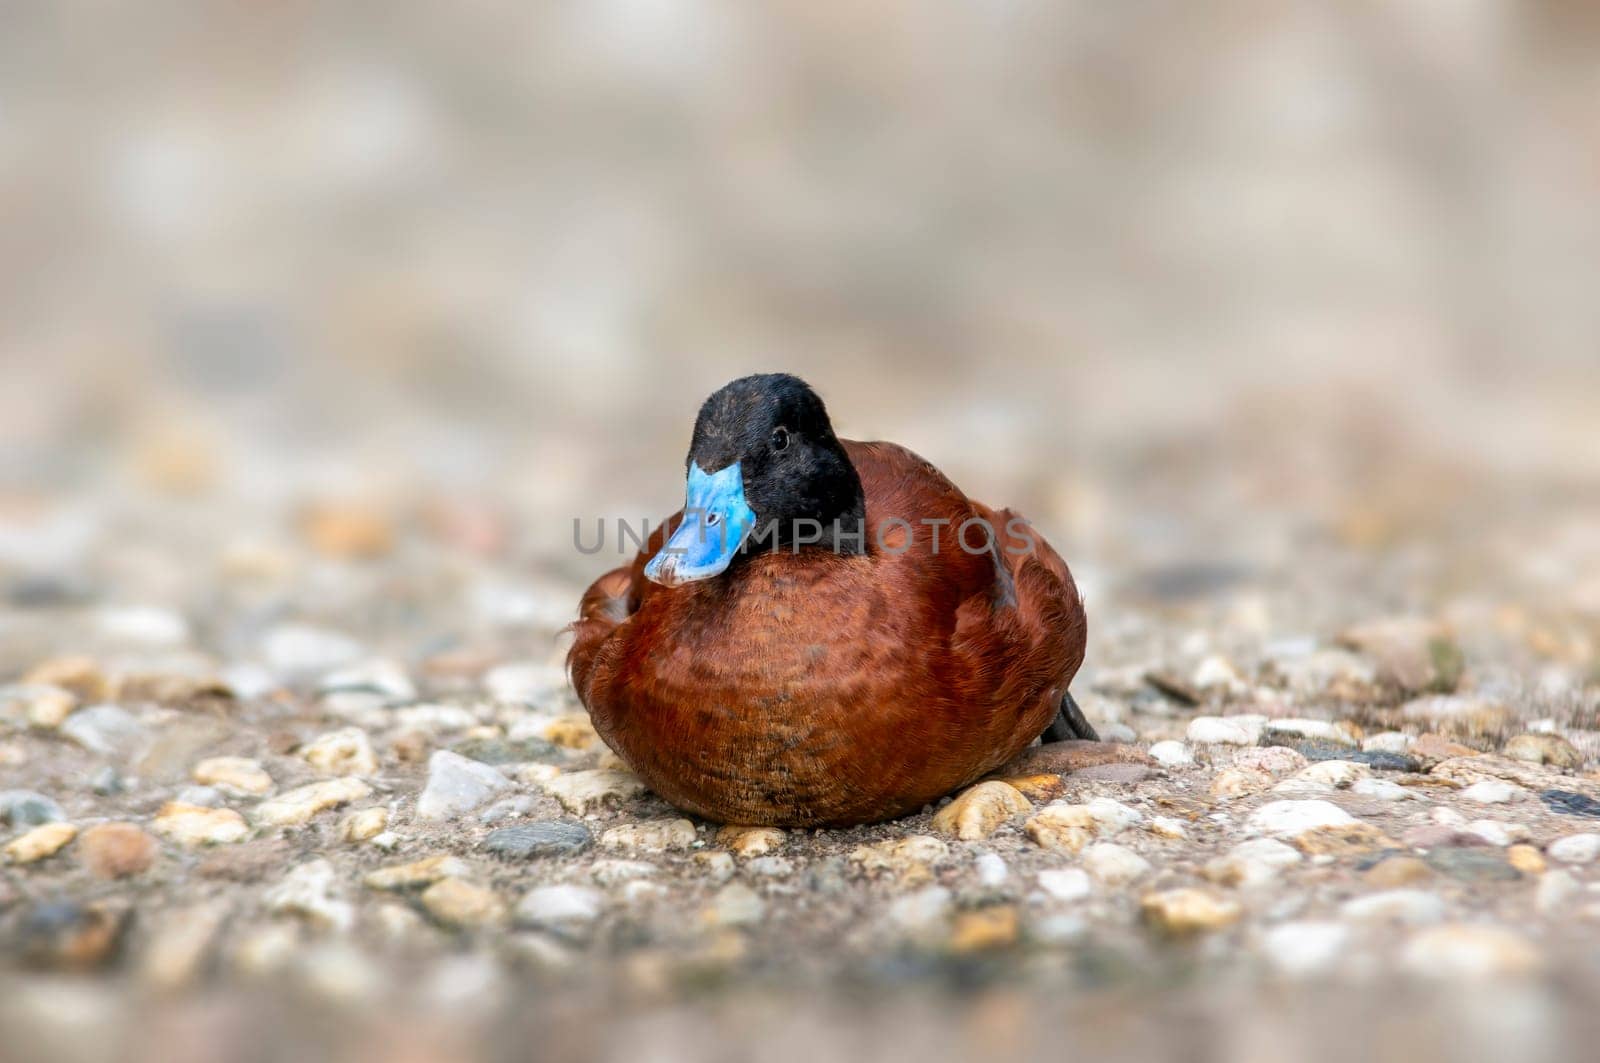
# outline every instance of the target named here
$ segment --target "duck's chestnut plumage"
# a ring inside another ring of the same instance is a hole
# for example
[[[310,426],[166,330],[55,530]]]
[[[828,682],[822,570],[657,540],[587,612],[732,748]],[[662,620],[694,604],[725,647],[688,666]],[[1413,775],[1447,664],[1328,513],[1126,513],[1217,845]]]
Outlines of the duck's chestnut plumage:
[[[706,819],[730,823],[810,827],[874,822],[914,811],[1007,763],[1055,721],[1084,654],[1086,631],[1083,605],[1067,567],[1040,534],[1012,512],[971,501],[931,464],[896,444],[835,439],[819,398],[794,376],[770,375],[737,380],[711,397],[701,411],[689,457],[691,484],[738,463],[743,496],[759,528],[778,521],[778,534],[746,543],[715,575],[676,580],[667,557],[646,569],[686,517],[682,510],[657,529],[634,562],[603,575],[583,596],[568,663],[573,683],[603,740],[663,798]],[[795,545],[804,535],[786,531],[796,516],[828,525],[822,543]],[[958,529],[975,518],[965,546],[956,541]],[[834,539],[830,519],[843,516],[844,535]],[[994,531],[994,548],[983,550],[987,528]]]

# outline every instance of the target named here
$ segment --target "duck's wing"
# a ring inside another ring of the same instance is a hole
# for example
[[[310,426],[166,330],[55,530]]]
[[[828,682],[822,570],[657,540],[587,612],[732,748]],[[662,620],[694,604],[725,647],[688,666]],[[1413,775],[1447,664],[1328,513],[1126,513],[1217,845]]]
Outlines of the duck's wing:
[[[585,592],[580,602],[579,619],[570,626],[575,638],[566,658],[568,673],[581,701],[587,706],[589,702],[589,683],[599,653],[615,630],[638,610],[642,602],[659,588],[644,576],[645,564],[659,551],[682,517],[681,510],[664,521],[650,534],[644,547],[629,564],[612,570],[599,577]]]

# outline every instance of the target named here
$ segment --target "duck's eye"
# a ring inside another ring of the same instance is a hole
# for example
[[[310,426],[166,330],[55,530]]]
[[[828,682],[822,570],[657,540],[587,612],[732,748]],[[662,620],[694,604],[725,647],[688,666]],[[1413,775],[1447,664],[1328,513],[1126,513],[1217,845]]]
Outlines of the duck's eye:
[[[714,511],[707,513],[703,522],[708,526],[715,526],[720,523],[720,514]]]
[[[779,426],[773,430],[771,437],[771,446],[776,451],[781,451],[787,448],[789,441],[789,433],[786,428]]]

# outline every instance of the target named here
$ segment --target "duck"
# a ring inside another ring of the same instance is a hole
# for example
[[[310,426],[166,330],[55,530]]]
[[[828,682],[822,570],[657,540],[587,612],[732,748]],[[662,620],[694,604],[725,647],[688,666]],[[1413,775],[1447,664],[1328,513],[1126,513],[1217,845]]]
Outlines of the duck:
[[[839,439],[820,395],[794,374],[768,373],[738,378],[710,395],[698,411],[686,459],[686,505],[657,526],[632,561],[599,577],[582,596],[566,662],[571,682],[601,739],[653,792],[680,809],[715,823],[796,828],[847,827],[912,814],[996,771],[1035,742],[1099,740],[1068,690],[1084,658],[1087,630],[1084,603],[1064,560],[1018,512],[973,501],[930,463],[899,444]]]

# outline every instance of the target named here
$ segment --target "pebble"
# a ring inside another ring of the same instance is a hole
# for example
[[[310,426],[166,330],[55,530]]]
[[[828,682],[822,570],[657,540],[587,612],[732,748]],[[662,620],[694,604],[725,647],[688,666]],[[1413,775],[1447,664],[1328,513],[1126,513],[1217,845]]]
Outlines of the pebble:
[[[255,820],[263,826],[292,826],[304,824],[320,812],[366,798],[372,793],[371,787],[356,778],[339,778],[296,788],[260,804],[254,811]]]
[[[1348,826],[1359,822],[1338,806],[1326,801],[1316,800],[1293,801],[1287,800],[1268,803],[1255,810],[1249,817],[1248,824],[1255,831],[1280,837],[1298,835],[1315,828]]]
[[[143,745],[148,736],[148,730],[137,718],[119,706],[108,704],[101,704],[80,709],[70,715],[59,729],[61,734],[90,752],[107,757],[123,757],[132,755]]]
[[[949,940],[949,950],[956,954],[969,954],[1005,948],[1015,944],[1018,939],[1020,922],[1015,907],[1008,905],[997,905],[957,914]]]
[[[1151,818],[1147,826],[1150,833],[1156,836],[1172,840],[1183,840],[1188,838],[1188,829],[1183,821],[1172,817],[1157,816]]]
[[[979,884],[984,887],[993,889],[1003,885],[1009,876],[1009,869],[1002,857],[995,853],[987,852],[979,855],[974,862],[974,870]]]
[[[1498,850],[1482,846],[1449,846],[1430,850],[1423,859],[1430,867],[1460,881],[1471,883],[1515,880],[1521,877]]]
[[[1556,869],[1545,873],[1540,879],[1535,892],[1535,905],[1539,912],[1547,915],[1557,912],[1578,896],[1582,891],[1578,881],[1568,870]]]
[[[192,772],[192,777],[196,783],[214,787],[233,796],[259,796],[267,793],[274,787],[273,779],[256,759],[231,756],[222,756],[204,759],[196,764]]]
[[[1237,921],[1242,916],[1242,908],[1238,903],[1195,888],[1180,888],[1146,894],[1140,900],[1140,915],[1144,922],[1154,930],[1171,937],[1187,937],[1222,929]]]
[[[1463,828],[1464,832],[1475,836],[1492,846],[1503,848],[1511,845],[1515,842],[1527,839],[1530,831],[1523,825],[1491,820],[1477,820],[1469,823]]]
[[[1561,814],[1568,814],[1600,819],[1600,801],[1582,794],[1556,789],[1548,789],[1540,792],[1540,798],[1551,811]]]
[[[657,866],[648,862],[622,859],[602,859],[594,862],[590,869],[591,874],[597,882],[606,887],[613,887],[637,880],[654,876],[660,871]],[[726,866],[727,875],[731,876],[734,870],[732,858],[724,851],[721,855]],[[700,862],[702,857],[710,859],[721,851],[709,851],[695,854],[696,861]]]
[[[949,853],[949,846],[938,838],[926,835],[909,836],[856,847],[848,857],[868,874],[890,873],[907,885],[926,880],[932,875],[930,866],[946,858]]]
[[[1066,790],[1066,779],[1058,774],[1047,773],[1038,775],[1012,776],[1000,780],[1014,788],[1031,802],[1046,803],[1060,796]]]
[[[1549,857],[1557,862],[1569,864],[1588,864],[1600,856],[1600,834],[1584,833],[1566,836],[1550,844],[1546,850]]]
[[[304,624],[284,624],[270,630],[262,641],[262,655],[269,669],[289,682],[306,682],[356,662],[363,656],[363,648],[359,642],[340,632]]]
[[[1462,799],[1483,804],[1494,804],[1507,803],[1527,796],[1528,792],[1523,787],[1497,779],[1485,779],[1467,787],[1458,794]]]
[[[1364,738],[1361,745],[1362,751],[1403,755],[1407,754],[1410,750],[1414,740],[1412,736],[1404,732],[1388,731],[1375,734]]]
[[[1031,811],[1032,805],[1020,791],[1004,782],[988,781],[972,786],[958,795],[934,816],[932,826],[936,831],[963,840],[974,841],[986,838],[1013,816]]]
[[[1368,884],[1383,889],[1399,888],[1428,881],[1434,877],[1434,869],[1424,860],[1408,855],[1398,855],[1381,859],[1366,870],[1362,876]]]
[[[714,885],[718,885],[731,879],[737,871],[732,855],[722,850],[704,850],[694,854],[693,858],[695,865],[701,869],[709,882]]]
[[[0,791],[0,820],[14,827],[30,827],[65,820],[66,816],[61,806],[47,796],[33,791],[21,790]]]
[[[1232,766],[1237,769],[1267,773],[1271,775],[1282,775],[1300,771],[1308,766],[1308,759],[1296,750],[1281,746],[1243,748],[1234,754]]]
[[[711,926],[747,926],[759,922],[765,914],[766,904],[755,891],[742,883],[732,882],[721,888],[703,913],[703,918]]]
[[[646,786],[639,777],[628,771],[601,769],[568,772],[545,784],[545,791],[555,798],[567,811],[581,815],[609,807],[614,808],[647,792]]]
[[[1144,817],[1141,813],[1125,804],[1110,798],[1096,798],[1089,801],[1085,807],[1093,820],[1098,833],[1107,836],[1113,836],[1141,823]]]
[[[628,852],[655,853],[688,849],[696,842],[695,826],[687,819],[677,818],[648,821],[614,827],[604,832],[600,839],[601,847],[610,850]]]
[[[151,824],[152,830],[186,848],[194,848],[207,845],[228,844],[242,841],[249,833],[249,828],[242,815],[231,809],[224,808],[216,809],[168,801],[160,810]]]
[[[98,702],[110,696],[110,685],[103,671],[94,659],[82,656],[68,656],[47,659],[37,664],[23,676],[22,685],[30,687],[54,687],[64,689],[83,701]]]
[[[1477,738],[1500,735],[1511,724],[1512,716],[1509,709],[1503,705],[1474,697],[1446,696],[1433,696],[1416,699],[1401,706],[1400,715],[1406,722],[1426,727],[1447,737],[1462,738]],[[1414,744],[1413,753],[1419,753]]]
[[[340,826],[340,838],[346,843],[355,844],[371,840],[385,831],[389,823],[389,812],[385,807],[378,806],[356,810],[346,815],[342,820]]]
[[[52,822],[38,826],[15,838],[5,845],[4,854],[11,862],[19,864],[30,864],[53,855],[71,842],[78,832],[77,826],[64,822]]]
[[[1272,776],[1263,771],[1235,768],[1228,768],[1216,774],[1210,787],[1210,793],[1217,798],[1237,798],[1260,792],[1271,786],[1273,782]]]
[[[1352,899],[1341,906],[1341,916],[1354,921],[1414,925],[1424,925],[1442,922],[1446,914],[1446,904],[1439,895],[1427,891],[1412,889],[1392,889]]]
[[[23,699],[25,718],[28,726],[43,730],[53,730],[59,728],[78,705],[78,698],[69,691],[57,686],[23,687],[26,692]]]
[[[1194,718],[1188,725],[1185,736],[1188,742],[1195,744],[1214,744],[1244,746],[1255,746],[1265,732],[1266,716],[1251,715],[1230,717],[1202,716]]]
[[[1535,875],[1544,873],[1548,866],[1542,854],[1534,846],[1526,844],[1514,844],[1507,851],[1507,861],[1517,870],[1525,874]]]
[[[1090,876],[1087,871],[1079,868],[1041,870],[1037,877],[1039,887],[1052,898],[1059,901],[1076,901],[1088,896],[1092,888]]]
[[[1503,755],[1509,758],[1530,763],[1546,765],[1565,770],[1575,770],[1581,768],[1584,762],[1583,756],[1573,744],[1561,736],[1552,734],[1522,734],[1511,739],[1503,749]]]
[[[356,912],[353,905],[339,897],[339,874],[328,860],[318,858],[299,865],[290,871],[264,895],[263,900],[268,912],[297,916],[316,928],[344,933],[354,925]]]
[[[1309,766],[1294,774],[1294,779],[1301,781],[1325,785],[1335,789],[1348,789],[1359,780],[1369,777],[1372,770],[1366,765],[1346,760],[1323,760]]]
[[[782,856],[768,856],[752,859],[746,865],[746,872],[752,877],[784,878],[792,875],[795,869],[793,862]]]
[[[130,908],[113,902],[82,903],[69,900],[37,902],[23,909],[13,921],[13,940],[9,948],[28,965],[78,973],[100,969],[115,959],[129,921]]]
[[[925,931],[943,922],[953,906],[953,896],[949,890],[941,886],[929,886],[898,898],[890,904],[885,914],[888,922],[902,930],[915,933]]]
[[[1308,977],[1322,974],[1335,967],[1348,949],[1351,934],[1349,928],[1338,923],[1323,921],[1300,921],[1281,924],[1264,932],[1260,939],[1260,952],[1269,965],[1279,973],[1291,977]]]
[[[1152,869],[1151,863],[1129,848],[1113,843],[1102,842],[1089,845],[1082,851],[1081,858],[1084,868],[1095,878],[1106,885],[1117,886],[1133,882],[1149,873]]]
[[[417,697],[415,685],[404,667],[394,660],[378,659],[347,667],[336,669],[322,677],[317,686],[318,692],[323,695],[353,693],[376,695],[389,704],[413,703]]]
[[[1465,979],[1525,976],[1537,972],[1542,965],[1542,957],[1536,948],[1522,936],[1509,929],[1491,925],[1462,924],[1440,926],[1418,932],[1404,947],[1401,957],[1403,967],[1414,974],[1426,977]]]
[[[126,822],[109,822],[90,826],[84,830],[78,840],[77,851],[79,858],[94,876],[103,879],[117,879],[131,877],[142,873],[150,868],[158,852],[158,843],[153,837],[135,824]]]
[[[435,822],[450,819],[481,806],[496,794],[510,787],[512,782],[492,767],[446,750],[438,750],[430,758],[427,782],[417,802],[416,814],[419,819]]]
[[[300,756],[321,773],[343,776],[377,774],[378,761],[366,731],[353,727],[323,734],[300,750]]]
[[[720,828],[716,835],[717,843],[726,847],[736,855],[746,858],[761,857],[777,851],[785,845],[788,836],[779,828],[735,826],[731,825]]]
[[[522,860],[576,855],[589,849],[593,844],[593,838],[587,827],[576,821],[554,820],[514,825],[497,829],[490,833],[483,843],[486,850],[499,856]]]
[[[1205,878],[1221,885],[1243,888],[1259,887],[1272,882],[1286,869],[1302,862],[1304,857],[1298,850],[1282,842],[1271,839],[1257,839],[1238,844],[1227,853],[1207,863],[1203,869]]]
[[[515,906],[513,919],[517,926],[543,930],[569,940],[578,941],[586,940],[604,909],[605,898],[602,893],[591,888],[572,885],[554,885],[536,888],[525,893]]]
[[[1178,768],[1190,766],[1195,763],[1194,757],[1188,746],[1181,742],[1173,740],[1165,740],[1152,744],[1148,754],[1160,765],[1170,768]]]
[[[380,890],[397,891],[413,889],[430,885],[445,878],[470,876],[472,870],[462,859],[450,854],[439,854],[400,865],[395,865],[369,872],[362,881],[369,888]]]
[[[1025,823],[1024,829],[1028,838],[1044,848],[1059,852],[1076,853],[1089,843],[1096,830],[1097,823],[1085,805],[1052,805],[1044,808]]]
[[[1391,802],[1414,799],[1417,795],[1408,788],[1389,780],[1367,777],[1355,781],[1350,788],[1352,793],[1382,801]]]
[[[175,794],[173,799],[176,803],[214,809],[226,807],[226,800],[222,792],[215,787],[192,785],[184,787]]]
[[[494,891],[454,877],[438,880],[421,893],[420,901],[427,913],[444,926],[455,929],[470,929],[501,924],[507,919],[507,910],[504,903]]]

